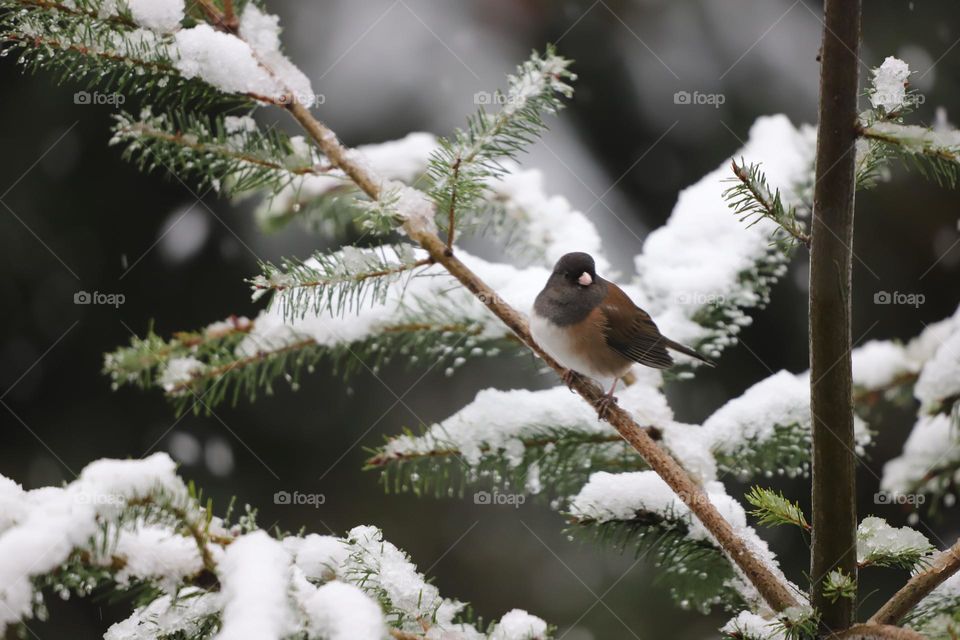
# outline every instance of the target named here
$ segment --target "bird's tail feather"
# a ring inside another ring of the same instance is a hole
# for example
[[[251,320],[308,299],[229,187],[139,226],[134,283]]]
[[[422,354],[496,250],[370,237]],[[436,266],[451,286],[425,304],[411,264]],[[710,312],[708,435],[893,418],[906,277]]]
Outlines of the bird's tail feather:
[[[666,339],[666,346],[671,349],[699,360],[709,366],[714,367],[717,365],[713,361],[700,354],[694,350],[672,340]]]

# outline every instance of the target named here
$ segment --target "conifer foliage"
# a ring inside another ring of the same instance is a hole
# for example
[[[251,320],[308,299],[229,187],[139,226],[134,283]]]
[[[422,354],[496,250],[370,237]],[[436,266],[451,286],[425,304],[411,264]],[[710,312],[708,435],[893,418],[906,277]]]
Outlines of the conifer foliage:
[[[150,331],[104,357],[104,371],[116,388],[132,385],[166,394],[178,411],[206,412],[221,402],[247,402],[324,367],[348,373],[394,360],[422,372],[439,366],[450,376],[473,357],[530,354],[525,334],[505,320],[513,309],[527,309],[558,257],[573,249],[594,254],[601,272],[609,269],[595,226],[563,198],[545,193],[540,172],[521,166],[523,149],[538,138],[574,91],[570,62],[549,47],[518,65],[491,112],[482,107],[448,138],[424,134],[348,150],[309,111],[316,98],[311,82],[282,52],[278,19],[253,0],[90,0],[0,0],[1,51],[28,69],[139,99],[139,110],[117,116],[110,142],[143,171],[168,173],[229,198],[256,198],[258,220],[267,231],[297,221],[334,248],[262,266],[249,280],[253,298],[266,301],[256,318],[233,317],[166,337]],[[813,637],[818,619],[799,576],[789,579],[754,525],[790,525],[806,540],[812,525],[795,500],[759,485],[743,497],[730,495],[721,479],[728,473],[759,484],[775,473],[802,478],[809,473],[811,421],[807,372],[776,372],[729,401],[700,425],[679,423],[666,399],[661,372],[637,369],[618,405],[699,493],[679,496],[656,460],[598,419],[593,407],[561,386],[540,390],[481,390],[472,403],[435,424],[413,425],[373,450],[367,463],[389,490],[446,498],[484,489],[540,497],[556,509],[571,532],[625,549],[654,551],[676,603],[693,611],[727,610],[724,637],[753,640]],[[534,615],[516,609],[485,625],[458,601],[445,599],[375,527],[358,526],[341,537],[263,531],[253,510],[218,514],[179,479],[169,458],[159,454],[140,462],[97,460],[67,487],[28,492],[0,477],[0,629],[45,615],[44,592],[82,595],[105,589],[133,594],[133,615],[106,631],[108,639],[186,638],[477,638],[529,640],[551,637],[554,629]],[[737,334],[765,304],[794,253],[808,247],[816,129],[773,116],[759,118],[734,157],[682,192],[668,222],[645,239],[628,292],[670,335],[716,358],[737,344]],[[913,395],[919,400],[918,422],[900,457],[886,465],[882,489],[896,495],[924,494],[946,503],[960,465],[960,455],[939,455],[955,444],[960,386],[960,315],[933,326],[909,343],[871,342],[854,351],[858,456],[871,444],[869,418],[879,405]],[[960,133],[905,123],[911,105],[906,64],[890,57],[875,71],[867,110],[861,116],[857,163],[859,187],[875,187],[898,159],[946,186],[958,183]],[[938,561],[925,535],[868,516],[858,530],[859,567],[898,567],[918,572]],[[952,638],[960,615],[960,584],[951,577],[897,621],[935,638]],[[465,238],[487,237],[507,247],[511,261],[496,262],[473,256],[460,245]],[[263,109],[287,109],[303,127],[303,135],[288,136],[260,123]],[[826,579],[831,598],[857,598],[856,579],[838,570]],[[670,378],[680,383],[696,375],[698,362],[684,360]],[[347,229],[362,231],[363,245],[346,243]],[[696,501],[708,500],[714,519],[704,519]],[[57,550],[34,564],[42,543]],[[765,575],[743,569],[746,554]],[[731,552],[728,531],[743,549]],[[536,371],[535,358],[518,360]]]

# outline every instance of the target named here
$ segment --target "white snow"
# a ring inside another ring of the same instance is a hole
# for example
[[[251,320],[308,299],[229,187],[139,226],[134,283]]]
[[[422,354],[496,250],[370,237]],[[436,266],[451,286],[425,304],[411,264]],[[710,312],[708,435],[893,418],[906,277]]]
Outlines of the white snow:
[[[890,341],[872,340],[855,349],[852,354],[853,381],[856,386],[871,390],[881,389],[891,384],[903,375],[915,372],[916,368],[908,355],[907,350],[903,345]]]
[[[604,256],[601,240],[596,228],[586,215],[574,209],[565,197],[558,195],[549,196],[545,190],[543,173],[537,169],[521,169],[516,163],[504,163],[508,171],[497,180],[491,180],[488,184],[493,199],[503,205],[508,216],[521,223],[526,242],[542,250],[545,263],[551,266],[566,253],[577,251],[589,253],[595,258],[597,271],[602,272],[609,270],[609,264]]]
[[[748,611],[741,611],[721,628],[721,631],[731,635],[738,633],[747,638],[761,640],[787,640],[782,626],[777,626],[777,621],[765,618],[755,613]]]
[[[295,583],[295,596],[307,619],[311,637],[320,637],[326,640],[381,640],[387,636],[386,627],[379,604],[357,586],[333,580],[317,588],[303,578]]]
[[[283,539],[283,545],[293,557],[295,565],[301,570],[306,577],[315,580],[329,580],[338,577],[338,571],[345,562],[349,555],[349,546],[343,539],[332,536],[309,534],[301,538],[292,536]]]
[[[693,317],[711,302],[722,302],[725,306],[754,307],[762,302],[752,282],[741,282],[741,275],[754,273],[757,264],[771,261],[783,271],[782,257],[771,251],[769,244],[773,223],[765,219],[750,227],[731,211],[722,195],[730,186],[731,170],[729,160],[693,185],[680,192],[677,202],[666,224],[647,235],[641,254],[635,258],[638,283],[651,302],[645,308],[656,320],[663,333],[680,342],[691,344],[709,336],[721,342],[727,339],[694,322]],[[760,117],[751,128],[747,144],[731,156],[739,162],[760,163],[771,187],[780,189],[783,202],[788,206],[800,201],[793,188],[810,180],[815,147],[815,130],[810,127],[795,128],[784,115]],[[734,334],[750,319],[743,312],[732,312],[720,334]]]
[[[858,563],[869,563],[874,557],[889,556],[896,556],[909,552],[921,551],[927,553],[933,552],[934,548],[923,534],[908,527],[896,528],[889,525],[884,519],[872,515],[863,519],[857,530],[857,557]]]
[[[424,231],[433,234],[437,234],[437,228],[435,220],[435,207],[433,202],[426,196],[424,192],[397,181],[389,181],[383,188],[383,192],[389,198],[395,198],[396,212],[405,223],[404,230],[408,224],[411,230]]]
[[[419,132],[409,134],[403,138],[383,143],[359,146],[354,149],[368,167],[384,180],[409,183],[425,172],[430,155],[437,147],[436,137],[431,134]],[[296,178],[278,192],[267,198],[260,205],[256,213],[257,219],[264,220],[283,215],[299,208],[299,204],[350,185],[342,171],[334,170],[324,175],[305,175]],[[318,156],[311,161],[319,161]]]
[[[201,361],[191,356],[183,357],[172,358],[167,361],[162,373],[158,377],[157,384],[168,392],[172,391],[182,384],[190,381],[193,376],[202,372],[205,366]]]
[[[925,364],[917,381],[914,391],[917,398],[921,403],[921,411],[931,411],[945,409],[949,412],[949,407],[940,407],[945,400],[956,400],[960,394],[960,329],[952,335],[942,342],[931,359]]]
[[[874,108],[882,109],[887,113],[895,112],[902,107],[906,96],[906,84],[910,71],[908,64],[897,58],[891,56],[886,58],[880,67],[872,70],[873,78],[873,87],[870,93],[870,99]]]
[[[242,536],[229,545],[218,568],[218,572],[223,589],[224,606],[222,627],[214,640],[269,640],[282,638],[291,632],[292,611],[287,592],[291,579],[291,559],[281,543],[261,530]]]
[[[278,84],[281,92],[290,92],[297,101],[308,107],[312,106],[317,100],[309,80],[281,51],[279,17],[262,12],[255,2],[247,2],[240,17],[239,35],[251,48],[258,62],[265,66]]]
[[[957,438],[949,415],[939,414],[934,416],[920,415],[905,444],[901,455],[888,461],[884,466],[881,489],[896,496],[907,495],[923,490],[927,473],[937,468],[954,466],[960,463],[960,450],[957,446]]]
[[[414,620],[429,620],[442,601],[437,588],[426,582],[405,553],[389,542],[384,540],[380,530],[371,526],[358,526],[350,530],[347,538],[351,543],[351,556],[344,565],[343,574],[349,577],[354,572],[359,576],[371,568],[375,571],[362,583],[365,589],[381,589],[389,599],[392,606],[404,612]]]
[[[188,587],[181,590],[175,599],[170,595],[161,596],[143,607],[136,609],[130,617],[111,626],[104,635],[104,640],[154,640],[162,634],[171,635],[181,631],[186,637],[192,637],[199,633],[201,621],[208,616],[217,614],[221,608],[222,595],[218,592],[208,592],[196,587]]]
[[[691,512],[687,506],[654,471],[611,473],[601,471],[592,474],[589,481],[570,502],[569,512],[576,518],[607,522],[617,520],[631,520],[639,511],[656,514],[668,521],[686,524],[689,537],[694,540],[707,541],[717,546],[712,535]],[[745,511],[738,501],[728,495],[721,482],[704,482],[703,489],[707,497],[755,556],[787,584],[774,555],[766,543],[747,522]],[[762,604],[762,599],[750,582],[746,580],[735,563],[730,562],[738,577],[730,585],[738,590],[746,602]]]
[[[174,532],[168,527],[153,525],[141,525],[133,529],[125,528],[120,531],[115,546],[103,559],[108,566],[112,556],[124,560],[124,566],[116,575],[117,583],[124,585],[129,584],[132,579],[154,579],[166,592],[173,593],[183,578],[200,572],[203,567],[196,541]]]
[[[422,437],[400,436],[391,440],[383,452],[388,455],[423,453],[436,449],[456,448],[468,463],[475,465],[487,454],[500,452],[506,455],[512,465],[520,464],[521,458],[508,456],[510,451],[523,452],[521,440],[535,438],[556,430],[567,430],[587,435],[612,433],[608,425],[599,421],[594,409],[563,385],[540,391],[487,389],[479,392],[472,402],[442,422],[431,426]],[[672,422],[672,413],[662,393],[648,381],[639,381],[618,393],[619,406],[632,414],[640,425],[663,427]],[[519,450],[510,445],[515,442],[520,443]]]
[[[125,0],[134,20],[143,27],[157,32],[166,33],[172,32],[179,28],[180,24],[184,17],[184,0]]]
[[[502,617],[490,635],[490,640],[539,640],[546,637],[547,625],[545,621],[520,609],[513,609]]]
[[[280,52],[278,17],[264,13],[253,3],[247,3],[240,18],[239,37],[218,30],[206,23],[187,29],[181,29],[174,34],[176,68],[187,78],[198,78],[227,93],[247,93],[275,100],[285,100],[288,94],[308,107],[317,100],[308,78]]]
[[[0,534],[0,631],[10,623],[30,615],[33,595],[32,577],[51,571],[65,561],[74,548],[86,545],[97,532],[99,519],[113,516],[131,499],[145,497],[158,490],[173,496],[184,494],[186,488],[176,476],[174,463],[166,453],[158,453],[141,460],[100,460],[89,465],[82,471],[79,478],[65,488],[48,487],[27,492],[23,498],[28,509],[26,514],[22,510],[15,516],[19,520]]]

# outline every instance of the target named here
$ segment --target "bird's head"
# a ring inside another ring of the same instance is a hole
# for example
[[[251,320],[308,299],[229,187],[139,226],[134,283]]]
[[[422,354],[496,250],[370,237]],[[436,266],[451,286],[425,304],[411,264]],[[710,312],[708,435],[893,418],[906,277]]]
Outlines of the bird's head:
[[[564,255],[559,259],[554,268],[551,279],[562,282],[571,287],[581,289],[588,289],[598,281],[595,269],[595,261],[589,254],[581,252],[573,252]]]

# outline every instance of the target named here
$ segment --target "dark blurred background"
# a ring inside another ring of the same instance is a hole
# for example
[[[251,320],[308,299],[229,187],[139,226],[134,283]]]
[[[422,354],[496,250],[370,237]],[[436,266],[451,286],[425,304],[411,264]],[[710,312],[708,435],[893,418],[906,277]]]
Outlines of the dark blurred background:
[[[361,470],[367,448],[405,427],[443,419],[486,387],[548,386],[556,381],[506,360],[473,362],[448,379],[440,366],[411,388],[419,374],[397,366],[344,382],[322,371],[306,378],[298,393],[278,385],[276,394],[204,417],[176,417],[159,392],[111,391],[100,371],[103,355],[154,323],[161,334],[199,327],[232,314],[256,315],[243,279],[256,273],[256,259],[308,254],[319,242],[296,226],[271,237],[257,231],[248,205],[232,206],[160,172],[143,176],[107,144],[112,107],[74,104],[75,85],[56,86],[49,75],[25,76],[9,57],[0,64],[0,202],[0,394],[0,472],[32,488],[71,480],[89,460],[167,450],[179,457],[182,472],[223,506],[232,495],[259,508],[262,525],[340,534],[357,524],[375,524],[433,577],[444,595],[468,601],[488,620],[520,606],[558,625],[564,638],[710,638],[729,616],[720,612],[708,617],[674,608],[649,562],[565,538],[561,515],[531,502],[519,509],[474,505],[470,499],[437,500],[384,494],[375,474]],[[626,279],[646,232],[666,221],[679,191],[735,153],[756,116],[783,112],[797,124],[816,120],[821,7],[815,2],[716,0],[546,2],[542,0],[303,2],[275,0],[267,4],[281,15],[287,50],[326,98],[318,114],[350,145],[394,139],[418,129],[446,135],[473,110],[473,93],[504,85],[504,73],[549,41],[576,61],[576,97],[525,161],[544,170],[550,193],[562,194],[591,215],[607,239],[608,254]],[[897,168],[891,182],[857,196],[855,339],[908,338],[955,311],[960,257],[957,195]],[[737,348],[725,354],[719,371],[668,388],[678,419],[695,423],[772,371],[806,369],[806,259],[799,256]],[[863,63],[874,68],[889,54],[904,58],[915,71],[912,84],[926,97],[915,119],[932,123],[936,107],[960,104],[960,12],[955,2],[865,2]],[[892,411],[874,425],[879,440],[860,469],[862,515],[877,513],[902,526],[907,514],[872,504],[883,462],[898,452],[914,418],[912,409]],[[126,610],[100,602],[52,603],[52,621],[30,625],[45,639],[95,637]],[[793,580],[804,585],[807,551],[794,531],[766,532]],[[905,578],[903,572],[874,570],[863,577],[867,611]],[[325,493],[321,508],[274,505],[273,493],[280,490]],[[73,305],[73,294],[80,290],[125,294],[122,308]],[[877,290],[924,293],[921,308],[873,305]],[[672,95],[679,90],[724,94],[724,105],[676,105]],[[958,528],[948,519],[917,524],[937,544],[955,539]],[[806,504],[806,480],[777,484]]]

